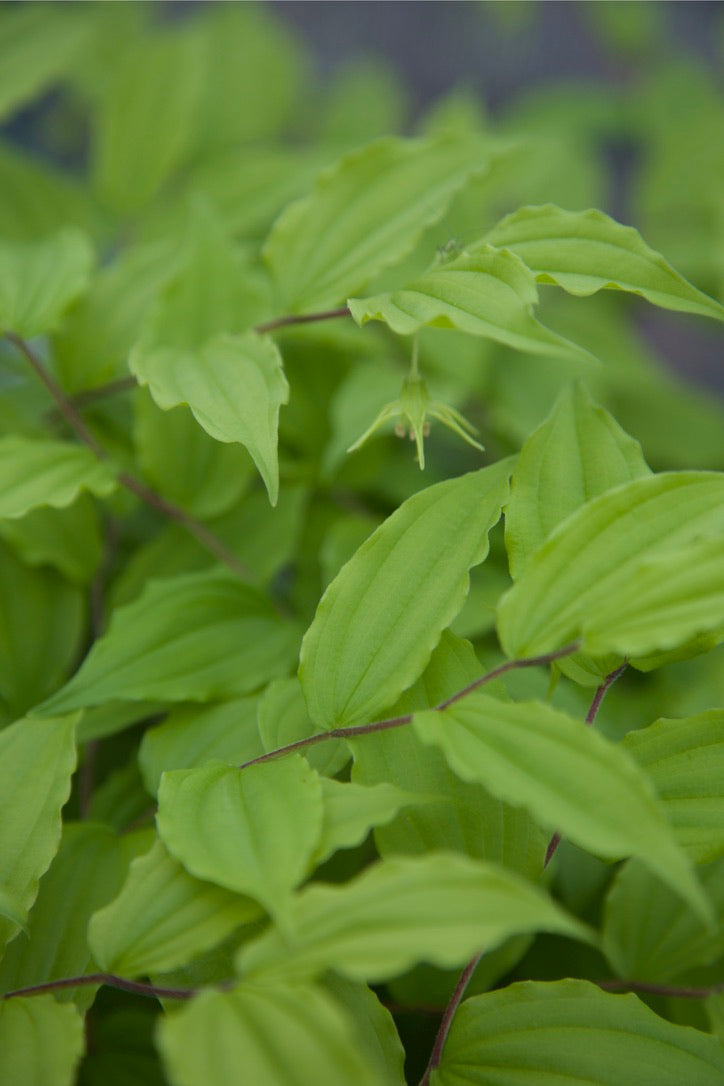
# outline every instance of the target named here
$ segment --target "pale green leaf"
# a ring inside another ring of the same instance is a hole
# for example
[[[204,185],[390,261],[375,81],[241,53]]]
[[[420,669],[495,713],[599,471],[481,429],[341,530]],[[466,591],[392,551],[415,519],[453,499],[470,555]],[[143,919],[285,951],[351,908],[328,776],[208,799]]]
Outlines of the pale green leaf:
[[[266,753],[315,734],[318,729],[311,723],[298,677],[279,679],[269,684],[259,700],[258,717],[258,730]],[[336,775],[350,759],[349,747],[344,740],[331,740],[305,748],[304,755],[309,764],[322,775],[332,777]]]
[[[369,537],[326,590],[302,645],[299,674],[312,721],[325,728],[371,719],[395,700],[422,672],[442,632],[460,610],[468,588],[468,569],[484,560],[488,550],[487,532],[497,521],[507,494],[511,462],[505,460],[475,472],[437,484],[411,497]]]
[[[422,960],[449,967],[464,964],[478,949],[495,947],[512,933],[547,930],[590,941],[589,929],[564,913],[545,893],[504,868],[451,853],[437,852],[418,858],[394,858],[381,861],[342,886],[315,884],[302,891],[291,903],[288,916],[289,926],[283,933],[274,928],[242,947],[237,959],[242,976],[304,978],[324,972],[328,967],[352,980],[383,981]]]
[[[45,158],[38,160],[34,155],[24,153],[15,142],[0,141],[0,188],[3,198],[0,208],[0,237],[21,242],[41,238],[65,226],[77,226],[83,229],[92,229],[95,210],[82,183],[68,173],[56,168]]]
[[[500,602],[498,613],[498,633],[506,655],[520,657],[543,653],[569,644],[594,625],[600,612],[610,615],[617,605],[634,608],[628,597],[634,572],[645,562],[721,530],[724,525],[724,475],[711,472],[671,472],[638,479],[593,498],[565,520],[534,555],[522,576]],[[666,584],[661,587],[661,601],[666,602]],[[626,652],[622,637],[619,651]]]
[[[272,340],[251,332],[243,335],[224,335],[211,340],[197,352],[163,347],[134,351],[130,366],[140,382],[148,385],[157,404],[164,409],[187,403],[198,423],[218,442],[240,442],[248,449],[266,485],[272,505],[276,503],[279,483],[277,450],[279,409],[288,399],[288,387],[278,349]]]
[[[156,795],[163,771],[199,767],[216,760],[238,765],[264,753],[257,725],[258,697],[246,697],[201,707],[191,705],[181,706],[171,711],[163,723],[145,732],[139,748],[139,763],[145,784],[150,793]]]
[[[353,317],[361,325],[371,320],[382,320],[397,334],[411,335],[424,327],[449,328],[492,339],[519,350],[561,358],[591,359],[588,353],[544,326],[533,317],[531,309],[539,300],[533,275],[515,254],[486,247],[475,253],[464,253],[450,262],[436,265],[402,289],[366,298],[350,298],[348,304]]]
[[[85,1041],[82,1017],[73,1005],[59,1003],[49,994],[18,997],[0,1003],[0,1082],[21,1086],[73,1086],[76,1080],[75,1073],[84,1049]]]
[[[37,896],[39,880],[49,866],[58,848],[61,834],[61,810],[70,795],[71,778],[76,762],[74,733],[77,716],[41,721],[21,720],[0,732],[0,949],[17,934],[19,924],[25,924],[28,912]]]
[[[321,836],[314,854],[314,866],[321,864],[339,849],[354,847],[363,841],[372,827],[386,824],[392,820],[403,807],[423,803],[430,797],[416,796],[388,783],[382,783],[368,787],[360,784],[344,782],[322,777],[320,781],[323,804],[323,814]]]
[[[275,279],[279,312],[301,312],[334,306],[365,285],[381,269],[402,259],[412,248],[424,229],[442,217],[454,194],[475,174],[483,172],[489,164],[488,146],[477,138],[467,136],[424,140],[381,139],[348,154],[320,176],[312,194],[288,206],[273,226],[263,253]]]
[[[441,747],[452,769],[463,779],[484,784],[495,796],[525,808],[551,832],[558,830],[576,845],[603,857],[615,859],[637,854],[653,871],[692,905],[707,921],[711,918],[708,904],[664,816],[649,781],[630,756],[579,721],[541,702],[506,703],[481,692],[474,692],[444,710],[416,713],[412,724],[421,741]]]
[[[97,193],[113,211],[123,214],[137,211],[155,195],[164,182],[191,151],[203,90],[203,42],[186,28],[146,35],[127,48],[113,67],[99,107],[94,114],[92,175]]]
[[[602,289],[616,289],[641,295],[653,304],[670,309],[724,319],[724,307],[697,289],[673,269],[661,254],[650,248],[635,229],[620,224],[599,210],[572,212],[550,204],[521,208],[504,219],[480,242],[515,252],[543,283],[555,283],[573,295],[585,296]]]
[[[0,67],[0,116],[3,121],[16,109],[31,100],[68,71],[87,40],[89,27],[85,14],[78,9],[59,8],[53,5],[35,4],[31,5],[12,5],[3,7],[0,19],[0,53],[2,60]]]
[[[254,898],[273,914],[284,912],[292,889],[305,877],[320,839],[322,824],[322,797],[320,779],[301,756],[297,755],[241,769],[216,764],[200,768],[165,773],[160,782],[157,822],[160,834],[168,850],[193,875]]]
[[[700,1086],[718,1086],[724,1072],[724,1051],[715,1039],[688,1027],[679,1026],[658,1017],[634,995],[607,994],[588,981],[568,979],[551,983],[525,982],[465,1000],[456,1013],[438,1067],[431,1076],[431,1086],[533,1086],[573,1086],[616,1086],[635,1081],[636,1086],[680,1086],[684,1083]]]
[[[100,968],[130,977],[167,971],[190,961],[201,952],[215,946],[241,925],[257,918],[260,909],[254,902],[209,883],[194,879],[168,852],[157,839],[149,852],[133,861],[127,879],[118,896],[92,917],[88,931],[89,945]]]
[[[375,842],[381,855],[405,854],[420,855],[430,851],[450,849],[484,860],[496,862],[531,879],[540,878],[547,840],[526,809],[505,803],[478,784],[461,780],[450,768],[442,752],[419,742],[411,728],[402,727],[350,741],[354,754],[353,780],[366,786],[388,781],[417,795],[435,797],[435,802],[409,807],[389,825],[375,828]],[[480,676],[481,667],[470,644],[445,631],[420,679],[394,705],[394,713],[405,713],[433,707]]]
[[[31,511],[43,507],[63,508],[71,505],[83,490],[101,497],[107,497],[116,487],[115,477],[107,464],[101,461],[85,446],[47,439],[34,439],[13,434],[0,438],[0,518],[19,518]]]
[[[230,992],[204,992],[179,1012],[165,1018],[159,1025],[157,1041],[171,1086],[208,1086],[209,1082],[228,1086],[309,1086],[311,1076],[316,1086],[380,1086],[381,1080],[365,1058],[364,1049],[355,1035],[354,1023],[323,988],[309,984],[288,984],[283,982],[271,985],[240,984]]]
[[[54,330],[65,310],[87,290],[93,261],[93,252],[87,236],[75,228],[67,228],[38,241],[23,243],[0,241],[0,331],[28,338]]]
[[[72,504],[62,509],[42,506],[18,519],[0,521],[0,538],[10,545],[26,564],[33,566],[51,566],[73,583],[83,585],[91,582],[102,555],[102,542],[99,517],[94,503],[88,494],[82,494]]]
[[[65,825],[60,847],[49,869],[41,880],[37,899],[31,910],[26,934],[22,933],[8,946],[0,964],[0,991],[7,991],[66,977],[78,976],[87,971],[91,956],[87,941],[87,926],[92,913],[107,903],[119,890],[127,865],[120,839],[109,828],[89,822]],[[66,989],[56,992],[56,998],[62,1001],[77,995],[81,990]]]
[[[614,487],[650,474],[639,444],[622,430],[609,413],[592,401],[583,386],[578,382],[564,388],[550,414],[523,445],[511,481],[511,493],[505,515],[505,540],[513,579],[522,574],[532,555],[560,522],[586,502]]]
[[[618,872],[606,896],[603,930],[603,950],[618,976],[624,979],[644,979],[651,983],[666,983],[698,966],[713,963],[724,951],[724,931],[707,928],[682,902],[681,897],[665,886],[637,860],[630,860]],[[720,860],[699,870],[704,889],[711,898],[717,916],[724,915],[724,861]]]
[[[45,714],[96,705],[115,700],[202,701],[218,700],[244,695],[287,670],[295,654],[297,631],[292,624],[279,618],[268,599],[226,571],[216,570],[150,582],[139,599],[113,613],[108,632],[95,643],[80,669],[67,685],[35,711]]]
[[[367,1064],[375,1070],[377,1086],[405,1086],[404,1066],[405,1054],[391,1013],[384,1007],[375,993],[367,985],[355,984],[331,973],[324,980],[325,989],[332,993],[337,1003],[342,1005],[355,1023],[355,1032],[358,1040],[363,1049]]]
[[[623,746],[636,760],[653,783],[662,801],[679,843],[696,862],[706,863],[724,855],[724,710],[718,709],[681,719],[661,719],[646,728],[628,733],[623,740]]]

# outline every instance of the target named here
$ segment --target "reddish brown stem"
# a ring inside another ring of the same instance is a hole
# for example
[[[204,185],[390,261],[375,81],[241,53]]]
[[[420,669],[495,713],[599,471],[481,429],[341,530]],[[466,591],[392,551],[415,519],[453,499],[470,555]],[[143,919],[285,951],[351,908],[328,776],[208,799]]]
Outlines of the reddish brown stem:
[[[96,973],[79,976],[59,979],[21,988],[5,993],[1,998],[5,1000],[17,997],[35,995],[65,989],[93,985],[103,985],[139,995],[163,999],[187,1000],[192,998],[198,993],[199,989],[167,988],[130,980],[108,973]],[[230,981],[217,987],[227,989],[235,982]]]
[[[429,1060],[419,1086],[429,1086],[430,1077],[433,1070],[439,1065],[445,1043],[458,1007],[463,998],[468,985],[482,957],[482,950],[470,960],[462,972],[448,1004],[444,1011]]]

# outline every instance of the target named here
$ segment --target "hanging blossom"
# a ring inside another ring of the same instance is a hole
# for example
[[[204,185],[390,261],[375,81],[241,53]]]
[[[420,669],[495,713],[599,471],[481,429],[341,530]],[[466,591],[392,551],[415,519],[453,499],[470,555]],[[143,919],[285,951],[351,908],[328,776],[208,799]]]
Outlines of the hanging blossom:
[[[389,420],[396,419],[395,432],[401,438],[407,434],[410,440],[416,443],[417,459],[421,470],[425,467],[424,450],[424,438],[428,436],[430,431],[429,419],[435,419],[454,432],[470,445],[482,451],[484,447],[475,439],[476,429],[463,415],[450,405],[430,399],[426,384],[419,374],[412,374],[404,381],[399,398],[385,405],[365,432],[347,451],[352,452],[359,448]]]

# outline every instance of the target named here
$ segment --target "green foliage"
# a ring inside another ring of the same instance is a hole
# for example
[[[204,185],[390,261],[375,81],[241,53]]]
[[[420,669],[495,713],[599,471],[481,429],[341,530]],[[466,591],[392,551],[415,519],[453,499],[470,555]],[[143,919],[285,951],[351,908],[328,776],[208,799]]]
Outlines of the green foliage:
[[[622,63],[640,65],[621,99],[592,87],[539,92],[490,122],[474,97],[456,92],[406,130],[407,98],[395,72],[370,59],[316,86],[306,52],[266,6],[206,5],[169,16],[159,5],[4,5],[0,18],[0,206],[0,1080],[13,1086],[402,1085],[423,1071],[423,1086],[560,1083],[713,1084],[722,1078],[724,860],[724,715],[720,642],[724,633],[723,405],[665,369],[640,327],[662,310],[675,335],[714,334],[722,317],[721,101],[705,76],[655,62],[656,17],[616,8],[589,18]],[[603,211],[607,181],[599,150],[629,140],[643,151],[632,168],[633,229]],[[36,120],[40,157],[16,146],[15,132]]]

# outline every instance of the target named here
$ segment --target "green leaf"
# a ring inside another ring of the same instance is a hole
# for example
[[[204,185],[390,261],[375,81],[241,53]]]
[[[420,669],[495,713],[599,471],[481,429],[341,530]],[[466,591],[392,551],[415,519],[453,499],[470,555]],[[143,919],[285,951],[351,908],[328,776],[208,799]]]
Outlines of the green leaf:
[[[467,593],[469,568],[483,561],[488,552],[487,533],[497,521],[507,494],[511,461],[502,461],[476,472],[436,484],[411,497],[370,536],[327,589],[302,644],[299,673],[312,721],[325,728],[373,719],[421,674],[442,632],[459,611]]]
[[[724,710],[718,709],[681,719],[661,719],[646,728],[628,733],[623,740],[623,746],[635,759],[652,781],[662,801],[679,843],[696,863],[706,863],[724,855]]]
[[[254,898],[273,914],[284,912],[292,889],[304,878],[317,848],[322,828],[322,796],[319,778],[302,757],[295,756],[241,769],[220,765],[165,773],[160,784],[157,823],[165,845],[192,875]]]
[[[162,842],[157,839],[149,852],[133,861],[126,882],[116,898],[92,917],[88,930],[89,945],[101,969],[130,977],[166,971],[187,963],[201,952],[215,946],[241,925],[255,919],[259,914],[259,908],[254,902],[209,883],[196,880],[167,852]]]
[[[148,385],[157,404],[165,410],[186,403],[200,425],[219,442],[240,442],[248,449],[264,481],[272,504],[276,504],[279,483],[277,450],[279,409],[288,399],[288,387],[278,349],[271,339],[250,332],[243,335],[224,335],[211,340],[197,352],[161,347],[145,351],[138,349],[132,354],[130,364],[140,383]]]
[[[294,626],[278,617],[268,599],[226,571],[214,570],[150,582],[139,599],[113,613],[108,632],[95,643],[78,672],[65,687],[35,710],[42,715],[99,704],[114,700],[203,701],[241,696],[286,671],[294,656],[297,634]]]
[[[49,869],[41,880],[37,899],[30,913],[26,936],[22,934],[9,945],[0,964],[0,991],[4,992],[65,977],[78,976],[87,971],[91,956],[87,941],[87,926],[92,913],[107,903],[119,891],[127,863],[120,840],[109,828],[86,822],[65,825],[60,847]],[[56,998],[63,1001],[79,993],[69,989],[56,992]]]
[[[588,353],[547,328],[532,316],[532,308],[539,300],[533,275],[514,254],[486,247],[475,253],[465,253],[450,262],[437,265],[402,289],[366,298],[350,298],[348,304],[353,317],[361,325],[371,320],[382,320],[397,334],[411,335],[423,327],[449,328],[492,339],[519,350],[551,356],[592,360]]]
[[[552,983],[524,982],[465,1000],[456,1012],[439,1064],[431,1077],[431,1086],[485,1086],[494,1081],[497,1086],[536,1086],[544,1080],[547,1086],[619,1086],[634,1075],[637,1086],[679,1086],[683,1083],[717,1086],[724,1070],[724,1054],[717,1040],[688,1027],[678,1026],[658,1017],[633,994],[617,995],[606,993],[587,981],[567,979]]]
[[[84,1049],[83,1019],[73,1005],[59,1003],[49,994],[19,997],[0,1003],[0,1081],[25,1086],[74,1086],[76,1069]]]
[[[201,707],[188,705],[173,709],[162,724],[145,732],[139,748],[139,763],[147,789],[154,796],[157,792],[162,773],[169,770],[196,768],[216,760],[238,765],[264,753],[257,726],[258,697],[245,697]]]
[[[321,837],[314,854],[314,866],[321,864],[339,849],[354,847],[363,841],[372,827],[386,824],[392,820],[403,807],[418,803],[424,803],[427,797],[406,792],[392,784],[382,783],[369,787],[322,777],[320,781],[323,804],[323,815]]]
[[[16,719],[30,709],[41,698],[50,694],[65,680],[81,650],[85,629],[85,592],[77,586],[70,585],[53,570],[27,568],[4,544],[0,544],[0,698],[5,702],[11,719]]]
[[[511,493],[505,515],[505,541],[514,580],[523,573],[533,554],[545,541],[560,522],[588,501],[612,488],[650,474],[638,442],[626,434],[607,411],[594,403],[581,383],[577,382],[564,388],[548,417],[523,445],[511,481]]]
[[[196,35],[183,28],[146,35],[126,49],[114,65],[99,107],[94,114],[92,175],[97,193],[112,210],[120,214],[136,212],[152,199],[169,176],[183,161],[192,147],[203,88],[203,43]]]
[[[311,977],[329,968],[353,980],[382,981],[423,960],[449,967],[462,964],[480,949],[494,947],[510,935],[518,932],[547,930],[590,941],[590,930],[564,913],[546,894],[503,868],[444,851],[417,858],[396,858],[381,861],[342,886],[315,884],[300,892],[290,905],[286,932],[272,929],[242,948],[237,959],[241,975],[272,980],[279,976],[291,979]]]
[[[496,862],[532,880],[540,878],[547,839],[525,809],[505,803],[478,784],[461,780],[450,768],[442,752],[420,743],[411,728],[402,727],[349,741],[354,753],[353,781],[368,785],[388,781],[414,794],[435,798],[436,802],[412,806],[390,824],[375,829],[375,842],[381,855],[406,854],[418,855],[435,850],[454,850],[479,859]],[[418,681],[394,706],[394,712],[410,712],[433,707],[480,676],[481,666],[471,646],[445,630],[427,667]]]
[[[17,934],[19,925],[25,924],[29,910],[37,896],[39,880],[49,866],[58,848],[61,832],[61,810],[69,796],[71,779],[76,761],[74,733],[77,716],[41,721],[21,720],[0,732],[0,949]]]
[[[0,537],[30,566],[50,565],[74,584],[87,585],[92,579],[102,555],[102,542],[99,518],[94,503],[88,494],[82,494],[72,504],[62,509],[55,509],[49,506],[39,507],[19,519],[0,521]]]
[[[59,9],[51,5],[37,5],[4,7],[0,19],[0,54],[3,58],[0,76],[0,116],[3,121],[14,111],[42,92],[47,85],[59,79],[69,70],[88,37],[89,28],[85,13],[75,9]]]
[[[392,1016],[376,995],[365,985],[352,983],[330,973],[325,979],[324,986],[345,1009],[355,1023],[355,1031],[360,1044],[363,1048],[367,1065],[375,1070],[377,1086],[405,1086],[404,1066],[405,1054]]]
[[[287,679],[278,679],[269,684],[259,700],[258,717],[258,730],[266,753],[315,734],[317,730],[310,720],[299,679],[295,677]],[[333,777],[350,761],[350,750],[345,740],[331,740],[305,748],[304,755],[309,764],[323,776]]]
[[[535,274],[539,282],[557,284],[571,294],[585,296],[602,289],[616,289],[639,294],[654,304],[669,309],[724,319],[724,307],[697,289],[673,269],[661,254],[648,247],[635,229],[621,225],[599,210],[572,212],[549,204],[522,208],[504,219],[480,242],[515,252]]]
[[[597,855],[614,859],[637,854],[658,876],[680,894],[709,922],[711,912],[683,852],[679,849],[648,780],[628,755],[574,718],[541,702],[506,703],[481,692],[475,692],[444,710],[416,713],[412,723],[421,741],[440,747],[453,770],[464,780],[480,782],[506,802],[523,806],[550,831],[558,830],[575,844]]]
[[[710,536],[724,526],[724,475],[711,472],[676,472],[650,476],[629,482],[591,500],[567,518],[538,550],[512,589],[503,596],[498,609],[498,633],[506,655],[517,657],[540,654],[561,647],[584,635],[590,627],[594,635],[599,613],[607,617],[618,607],[633,610],[634,604],[629,598],[633,582],[649,562],[701,537]],[[681,625],[681,640],[686,640],[692,624],[689,615]],[[659,606],[668,606],[667,585],[662,585]],[[618,651],[628,652],[622,635]],[[633,644],[638,651],[641,645],[633,637]],[[676,602],[676,584],[672,602]]]
[[[363,1055],[364,1049],[357,1039],[353,1022],[321,986],[281,983],[272,985],[241,984],[229,992],[204,992],[181,1010],[160,1021],[157,1040],[169,1081],[174,1086],[205,1086],[210,1082],[233,1086],[255,1083],[266,1086],[308,1086],[312,1073],[315,1086],[379,1086],[381,1081]]]
[[[101,497],[106,497],[116,489],[116,480],[107,464],[99,460],[87,447],[67,442],[27,438],[17,435],[8,435],[0,439],[0,518],[19,518],[40,507],[62,508],[71,505],[83,490]]]
[[[640,978],[652,983],[665,983],[699,966],[713,963],[724,951],[724,931],[708,929],[682,902],[681,897],[663,885],[639,861],[631,860],[618,871],[606,897],[603,931],[603,948],[617,975],[625,979]],[[717,916],[724,914],[724,862],[720,860],[700,870],[702,882],[711,899]]]
[[[278,311],[295,313],[335,306],[366,284],[381,269],[402,259],[412,248],[424,229],[441,218],[453,196],[470,178],[488,168],[489,156],[486,143],[467,136],[429,140],[380,139],[348,154],[319,176],[312,194],[288,206],[274,224],[263,253],[276,281]]]
[[[39,241],[20,243],[0,241],[0,331],[28,338],[54,330],[65,310],[87,290],[93,261],[93,252],[87,236],[75,228],[66,228]]]

